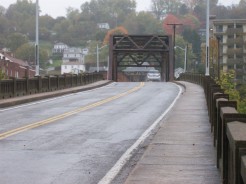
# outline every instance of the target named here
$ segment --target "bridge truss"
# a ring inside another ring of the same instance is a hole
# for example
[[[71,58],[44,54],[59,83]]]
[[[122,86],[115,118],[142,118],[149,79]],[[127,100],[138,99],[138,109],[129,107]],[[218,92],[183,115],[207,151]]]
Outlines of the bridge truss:
[[[145,35],[112,35],[110,38],[109,63],[109,79],[112,80],[117,81],[117,73],[122,70],[128,67],[151,67],[159,70],[161,74],[162,81],[168,81],[173,80],[173,65],[172,61],[173,49],[172,40],[171,36]]]

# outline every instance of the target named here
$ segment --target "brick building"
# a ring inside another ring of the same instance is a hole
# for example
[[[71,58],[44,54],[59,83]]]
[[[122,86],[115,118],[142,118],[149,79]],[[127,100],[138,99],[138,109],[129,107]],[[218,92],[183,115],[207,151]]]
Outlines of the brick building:
[[[9,78],[13,77],[18,78],[22,78],[27,77],[31,78],[35,76],[35,70],[30,67],[27,62],[24,61],[13,57],[8,54],[4,53],[5,52],[0,52],[0,68],[5,75],[6,76]]]

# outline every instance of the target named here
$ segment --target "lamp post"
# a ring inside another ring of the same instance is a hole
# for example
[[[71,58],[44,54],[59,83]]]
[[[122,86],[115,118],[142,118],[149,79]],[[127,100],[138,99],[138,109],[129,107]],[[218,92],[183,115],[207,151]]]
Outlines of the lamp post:
[[[35,70],[36,74],[34,75],[39,76],[39,5],[38,0],[36,0],[36,36],[35,51],[35,63],[36,67]]]
[[[205,73],[206,71],[205,75],[207,76],[211,75],[209,73],[209,13],[210,15],[209,11],[210,13],[209,8],[209,0],[207,0],[207,6],[206,21],[206,69]]]
[[[99,72],[99,51],[103,48],[107,46],[108,45],[105,45],[99,48],[98,43],[97,45],[97,72]]]
[[[217,71],[218,75],[218,80],[220,80],[220,41],[223,39],[219,36],[215,37],[217,38],[217,42],[218,48],[217,47],[218,51],[218,59],[217,57],[218,61],[217,63],[218,65]]]
[[[170,23],[166,25],[174,26],[173,27],[173,48],[175,45],[175,38],[176,30],[176,26],[180,25],[184,25],[183,24],[175,23]],[[173,49],[173,69],[175,73],[175,49]]]
[[[184,72],[186,72],[187,66],[187,57],[188,43],[185,48],[183,48],[179,46],[175,45],[174,49],[175,47],[175,49],[178,48],[184,51],[185,53],[184,67]]]

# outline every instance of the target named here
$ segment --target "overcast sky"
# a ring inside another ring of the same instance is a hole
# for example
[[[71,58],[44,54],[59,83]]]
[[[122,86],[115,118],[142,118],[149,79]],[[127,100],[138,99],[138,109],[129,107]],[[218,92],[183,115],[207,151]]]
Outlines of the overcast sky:
[[[89,0],[39,0],[39,4],[41,9],[41,15],[46,14],[50,15],[55,18],[58,16],[65,16],[66,14],[66,8],[71,7],[78,9],[80,9],[80,5]],[[137,11],[145,10],[149,10],[150,8],[151,0],[136,0],[137,4]],[[222,4],[226,6],[229,6],[233,4],[237,4],[240,0],[219,0],[219,4]],[[16,3],[17,0],[0,0],[0,5],[4,6],[6,9],[11,4]],[[36,2],[36,0],[31,0],[34,2]]]

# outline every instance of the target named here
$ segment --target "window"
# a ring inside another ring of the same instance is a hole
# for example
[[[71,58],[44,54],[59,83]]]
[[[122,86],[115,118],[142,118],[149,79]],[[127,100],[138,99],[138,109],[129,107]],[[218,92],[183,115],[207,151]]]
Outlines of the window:
[[[223,26],[222,25],[218,25],[217,27],[216,25],[216,31],[219,32],[223,32]]]
[[[228,70],[230,70],[234,69],[234,66],[230,65],[226,66],[228,67]]]
[[[235,25],[228,25],[228,29],[229,27],[230,29],[235,27],[233,26]]]
[[[242,59],[243,57],[243,55],[236,55],[237,60],[238,59]]]
[[[242,28],[243,26],[239,24],[238,25],[237,23],[236,28]]]

